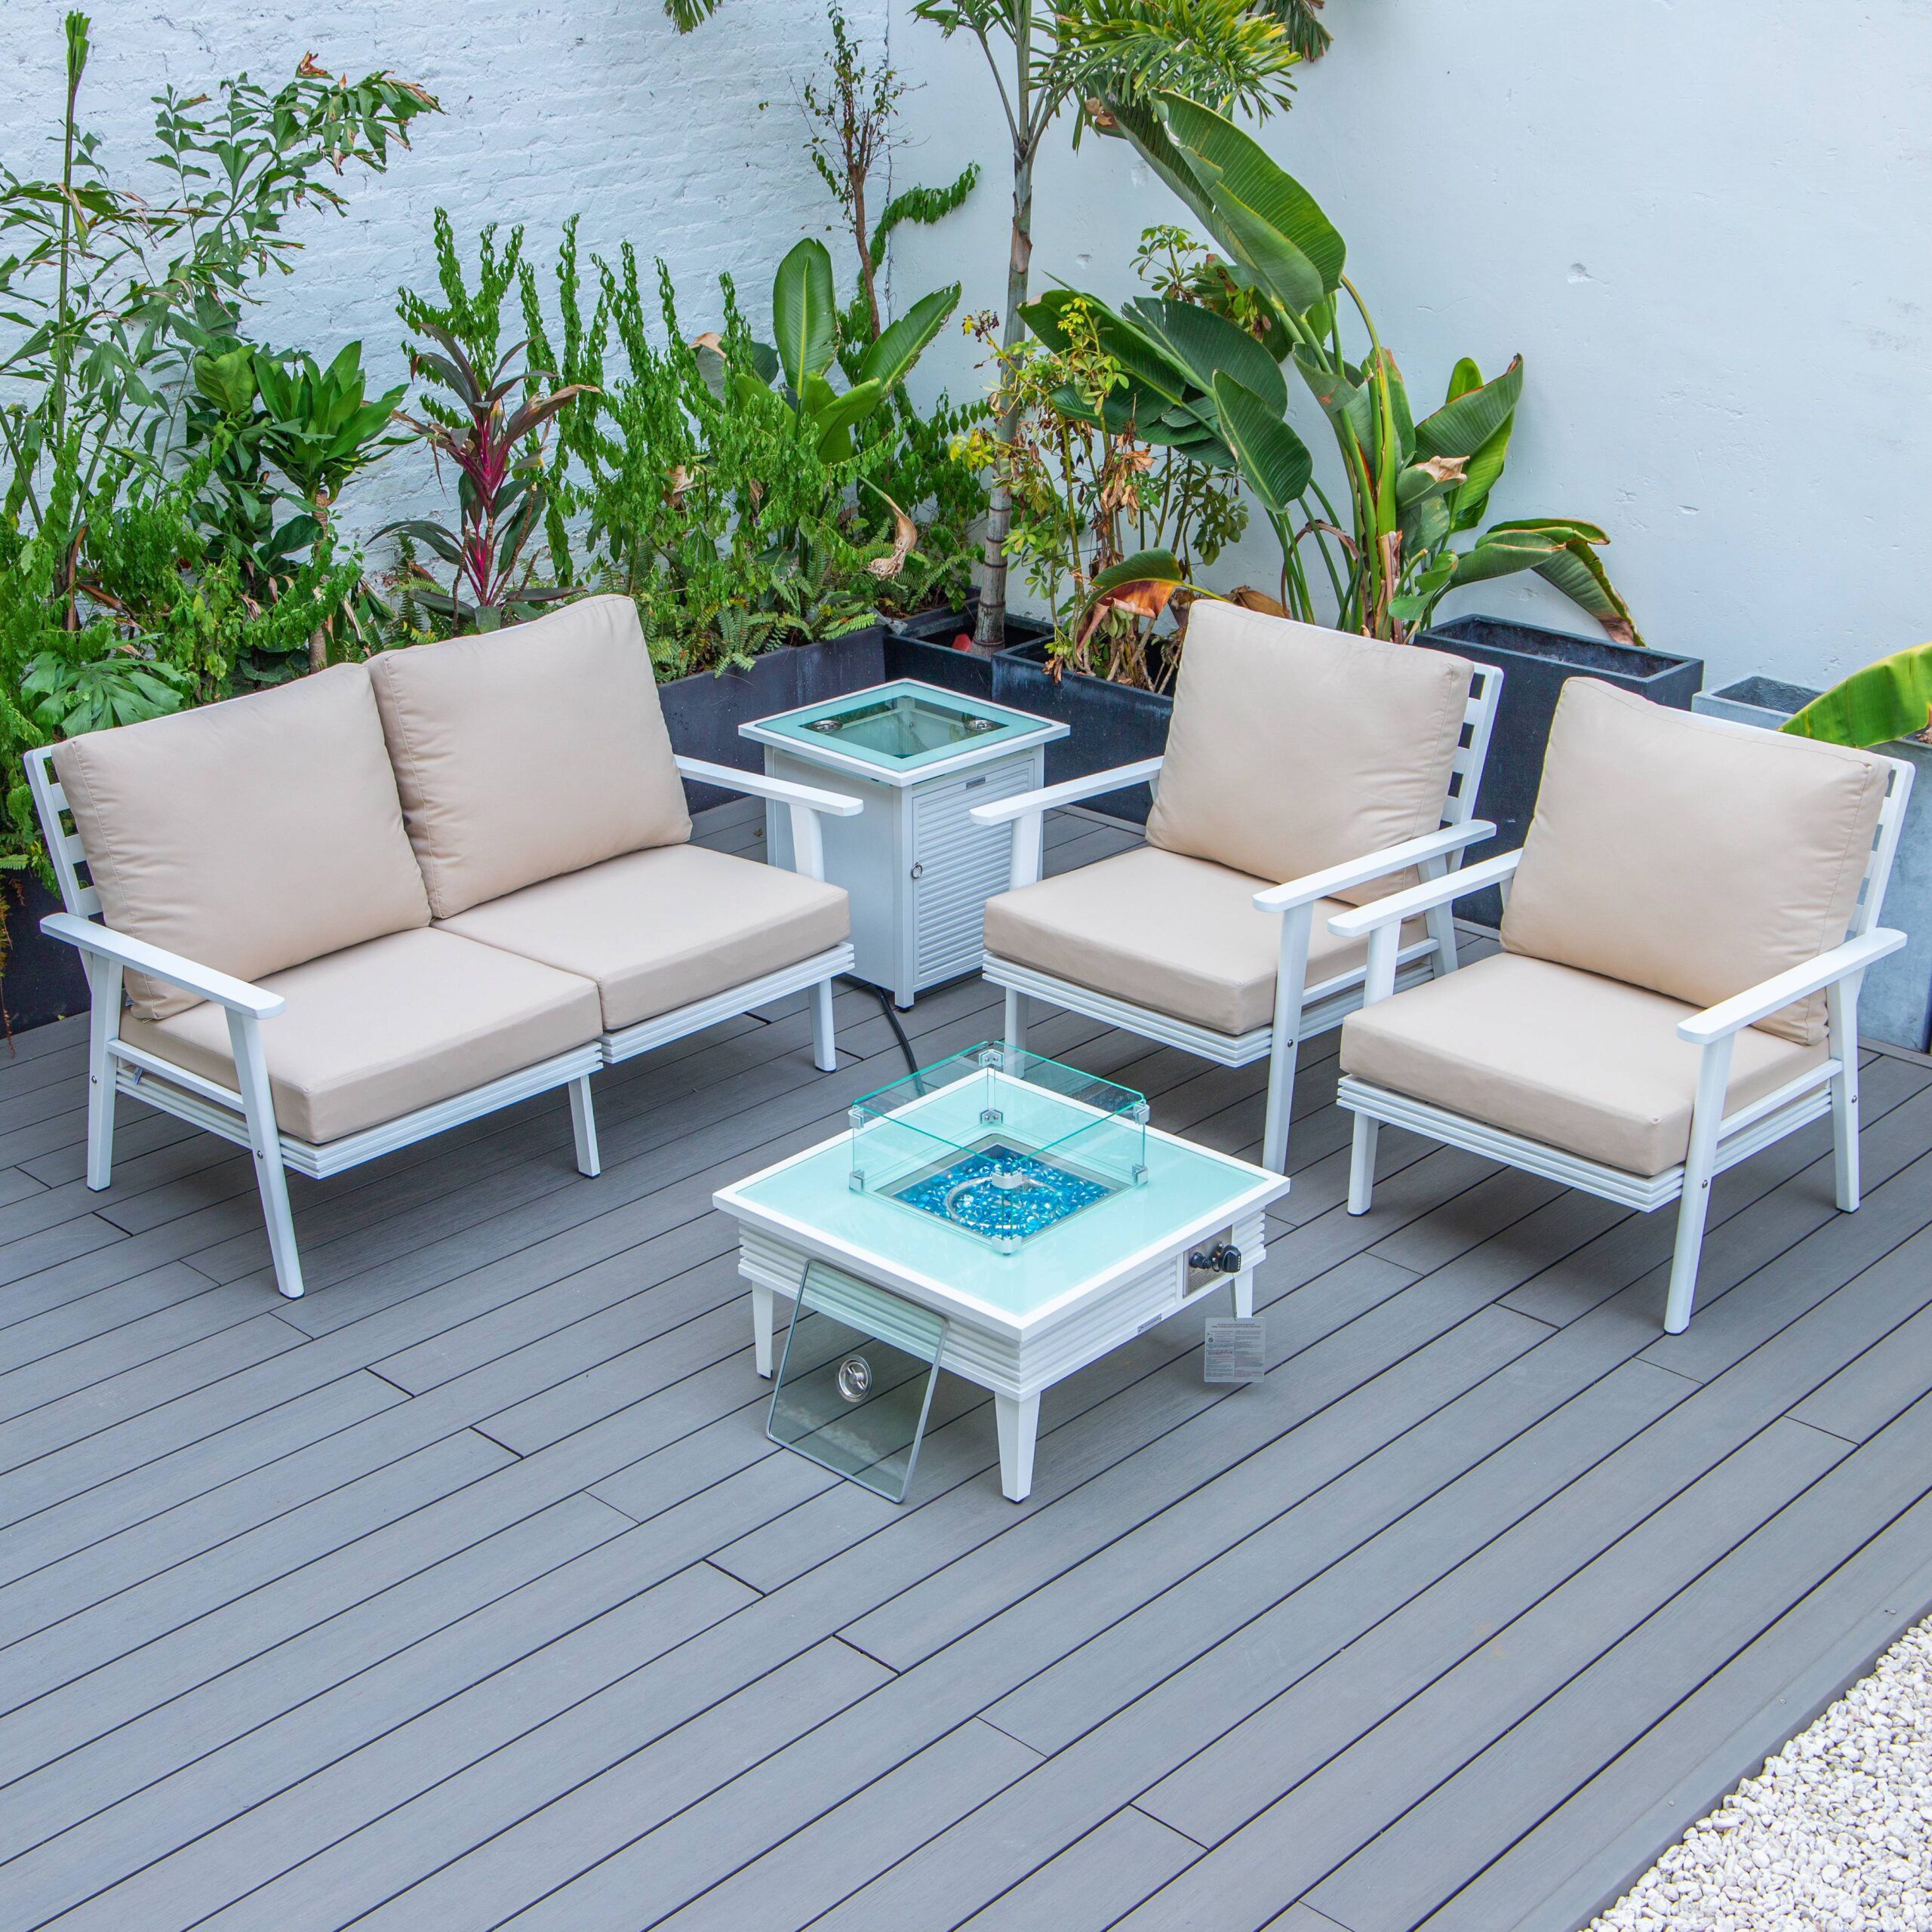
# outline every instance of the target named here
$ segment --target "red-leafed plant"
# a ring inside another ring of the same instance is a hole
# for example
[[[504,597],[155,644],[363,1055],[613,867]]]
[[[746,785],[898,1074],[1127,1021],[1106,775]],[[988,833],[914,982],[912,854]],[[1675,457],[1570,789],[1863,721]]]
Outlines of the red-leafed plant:
[[[489,229],[482,235],[479,288],[473,297],[465,289],[446,217],[438,210],[436,226],[440,279],[450,303],[438,309],[405,291],[401,312],[429,346],[411,346],[411,373],[443,392],[425,403],[425,420],[398,414],[430,448],[439,466],[446,458],[458,472],[459,521],[456,530],[430,520],[405,520],[386,531],[430,551],[451,571],[449,590],[420,561],[408,564],[414,601],[449,621],[454,631],[490,631],[574,593],[574,586],[537,584],[531,540],[540,531],[549,493],[543,453],[549,424],[588,386],[574,383],[543,389],[555,377],[522,366],[525,343],[497,350],[500,301],[515,274],[521,234],[517,230],[500,255]]]

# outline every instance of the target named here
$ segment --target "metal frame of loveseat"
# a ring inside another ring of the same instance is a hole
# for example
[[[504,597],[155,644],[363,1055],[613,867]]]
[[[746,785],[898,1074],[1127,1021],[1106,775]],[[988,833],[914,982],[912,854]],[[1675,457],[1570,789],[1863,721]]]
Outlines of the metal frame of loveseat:
[[[98,892],[81,873],[87,858],[46,748],[27,752],[24,765],[65,910],[42,918],[42,931],[79,949],[90,986],[87,1186],[97,1192],[110,1185],[117,1097],[125,1094],[251,1152],[278,1291],[292,1300],[304,1291],[285,1171],[323,1179],[548,1091],[569,1087],[577,1168],[588,1178],[601,1169],[589,1075],[596,1070],[801,990],[810,989],[814,1065],[824,1072],[836,1067],[830,982],[855,961],[849,940],[776,971],[600,1038],[443,1101],[324,1144],[303,1141],[278,1128],[260,1027],[284,1009],[282,996],[105,926]],[[238,1086],[227,1088],[122,1040],[119,1033],[124,974],[130,969],[166,981],[225,1008]],[[852,817],[863,808],[859,799],[681,756],[675,761],[681,777],[786,804],[790,812],[794,871],[823,879],[820,815]]]

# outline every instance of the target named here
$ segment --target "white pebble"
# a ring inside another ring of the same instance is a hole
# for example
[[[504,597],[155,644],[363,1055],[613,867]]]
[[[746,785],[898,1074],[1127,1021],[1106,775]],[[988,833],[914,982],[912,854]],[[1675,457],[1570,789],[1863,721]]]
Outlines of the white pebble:
[[[1932,1932],[1932,1620],[1903,1636],[1864,1679],[1671,1847],[1624,1897],[1593,1923],[1592,1932],[1760,1932],[1800,1925],[1822,1932]]]

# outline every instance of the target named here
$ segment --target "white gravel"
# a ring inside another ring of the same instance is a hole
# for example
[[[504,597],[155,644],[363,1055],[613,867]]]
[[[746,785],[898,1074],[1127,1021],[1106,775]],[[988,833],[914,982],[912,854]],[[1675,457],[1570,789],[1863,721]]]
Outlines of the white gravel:
[[[1595,1920],[1589,1932],[1932,1932],[1932,1620],[1910,1631],[1879,1660],[1877,1668],[1677,1842],[1617,1904]]]

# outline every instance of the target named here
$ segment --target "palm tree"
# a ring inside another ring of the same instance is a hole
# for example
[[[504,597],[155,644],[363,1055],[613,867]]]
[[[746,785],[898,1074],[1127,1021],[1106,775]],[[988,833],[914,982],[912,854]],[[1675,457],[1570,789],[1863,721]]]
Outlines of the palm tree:
[[[1088,109],[1106,126],[1117,113],[1164,91],[1262,117],[1287,103],[1289,69],[1325,49],[1329,37],[1316,17],[1324,0],[913,0],[912,14],[937,26],[946,37],[963,32],[979,45],[991,72],[1012,145],[1012,217],[1002,343],[1010,349],[1026,333],[1020,312],[1029,294],[1035,165],[1048,128],[1069,103],[1083,110],[1073,129],[1076,144]],[[995,490],[983,547],[984,578],[975,641],[997,645],[1004,634],[1006,566],[1004,546],[1011,525],[1011,497],[1003,487]],[[686,32],[714,13],[720,0],[664,0],[666,14]],[[1017,423],[1004,420],[999,434],[1010,440]]]

